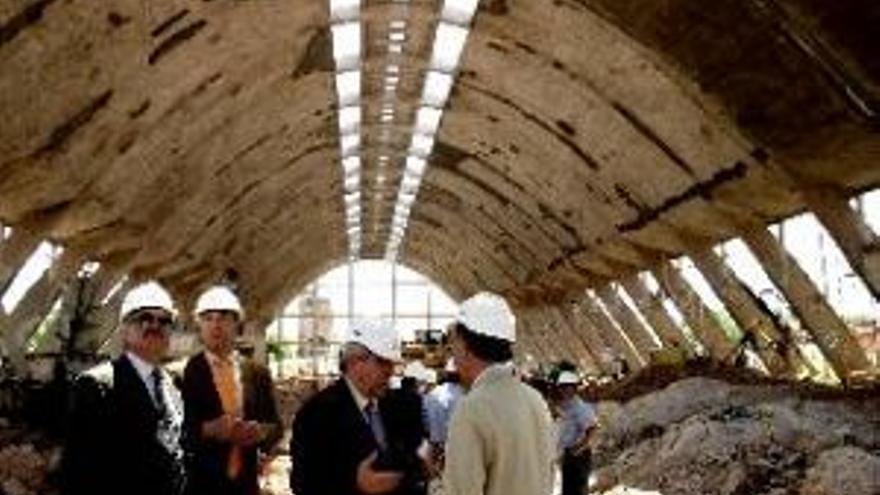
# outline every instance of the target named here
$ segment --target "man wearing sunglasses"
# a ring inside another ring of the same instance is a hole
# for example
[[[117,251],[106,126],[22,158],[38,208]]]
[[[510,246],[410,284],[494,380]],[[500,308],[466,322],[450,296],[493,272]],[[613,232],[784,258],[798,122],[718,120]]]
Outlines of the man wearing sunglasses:
[[[282,429],[276,406],[271,376],[265,367],[243,357],[234,348],[234,341],[244,315],[239,299],[229,288],[215,285],[197,299],[195,314],[204,350],[190,359],[184,371],[183,396],[185,405],[184,446],[187,452],[187,469],[189,477],[189,493],[193,495],[255,495],[259,492],[258,479],[261,456],[268,455],[280,438]]]
[[[157,283],[149,282],[133,288],[125,297],[120,310],[120,328],[124,344],[124,353],[111,363],[102,364],[86,372],[76,382],[71,405],[69,431],[62,462],[63,493],[101,495],[120,493],[143,495],[181,495],[185,479],[182,463],[182,450],[179,443],[183,413],[182,401],[169,376],[160,366],[169,346],[169,332],[173,329],[175,312],[170,295]]]

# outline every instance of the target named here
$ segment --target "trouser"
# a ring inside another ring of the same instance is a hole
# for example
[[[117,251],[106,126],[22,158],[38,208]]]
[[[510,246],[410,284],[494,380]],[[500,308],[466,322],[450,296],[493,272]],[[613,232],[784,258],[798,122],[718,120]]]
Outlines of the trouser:
[[[589,449],[576,455],[567,450],[563,455],[561,471],[562,471],[562,495],[582,495],[585,491],[590,471],[591,457]]]

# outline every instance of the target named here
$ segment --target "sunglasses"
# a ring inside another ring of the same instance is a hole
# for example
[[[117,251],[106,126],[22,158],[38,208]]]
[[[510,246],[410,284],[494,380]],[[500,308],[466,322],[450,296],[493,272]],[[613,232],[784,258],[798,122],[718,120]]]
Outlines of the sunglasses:
[[[162,315],[158,315],[148,312],[139,312],[126,317],[126,322],[138,325],[141,329],[158,328],[165,331],[170,331],[174,326],[175,320],[170,316]]]

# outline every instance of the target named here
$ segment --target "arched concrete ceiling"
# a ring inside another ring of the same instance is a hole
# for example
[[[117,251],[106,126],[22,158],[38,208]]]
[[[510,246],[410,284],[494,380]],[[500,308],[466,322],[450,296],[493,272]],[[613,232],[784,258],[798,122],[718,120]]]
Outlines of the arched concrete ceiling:
[[[477,14],[403,247],[401,260],[440,283],[454,298],[487,288],[519,298],[571,290],[616,277],[687,249],[686,238],[710,242],[737,235],[741,223],[766,223],[803,209],[802,188],[821,184],[851,193],[880,184],[880,141],[877,134],[880,79],[880,5],[873,1],[763,0],[668,0],[652,2],[629,0],[484,0]],[[347,257],[327,1],[297,0],[118,0],[0,0],[0,221],[42,235],[125,272],[160,278],[183,298],[234,269],[252,314],[264,317],[311,280]],[[381,201],[365,205],[365,257],[382,256],[396,191],[377,183],[369,171],[380,151],[404,156],[440,2],[410,0],[408,42],[400,94],[402,123],[384,145],[369,120],[377,114],[384,26],[400,9],[400,2],[363,0],[362,18],[366,40],[363,67],[365,197],[382,191]]]

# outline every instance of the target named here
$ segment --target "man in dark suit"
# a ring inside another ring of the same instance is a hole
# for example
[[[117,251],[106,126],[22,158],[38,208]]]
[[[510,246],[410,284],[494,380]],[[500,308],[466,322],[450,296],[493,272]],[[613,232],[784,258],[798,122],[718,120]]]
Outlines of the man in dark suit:
[[[196,304],[196,317],[205,350],[192,357],[184,368],[183,395],[185,412],[184,427],[184,447],[187,453],[187,469],[189,480],[189,493],[193,495],[256,495],[259,491],[258,481],[262,456],[268,456],[283,432],[276,406],[271,376],[265,367],[239,355],[233,348],[235,335],[243,317],[243,311],[237,297],[226,287],[216,286],[201,295]]]
[[[402,418],[393,405],[379,400],[385,394],[395,362],[401,361],[396,331],[388,323],[373,321],[354,325],[351,339],[345,344],[341,354],[341,378],[308,400],[295,416],[291,445],[292,464],[291,489],[297,495],[315,495],[410,494],[424,486],[424,462],[419,458],[408,440],[398,437],[396,433],[412,430],[390,422],[390,418]],[[413,421],[422,422],[419,414]]]
[[[153,281],[132,289],[123,301],[120,316],[125,352],[111,363],[106,363],[90,370],[78,378],[73,391],[67,436],[62,457],[62,493],[73,495],[107,495],[121,493],[136,495],[181,495],[184,485],[184,474],[179,440],[183,413],[182,402],[167,373],[159,367],[169,345],[169,333],[174,324],[174,308],[169,294]]]

